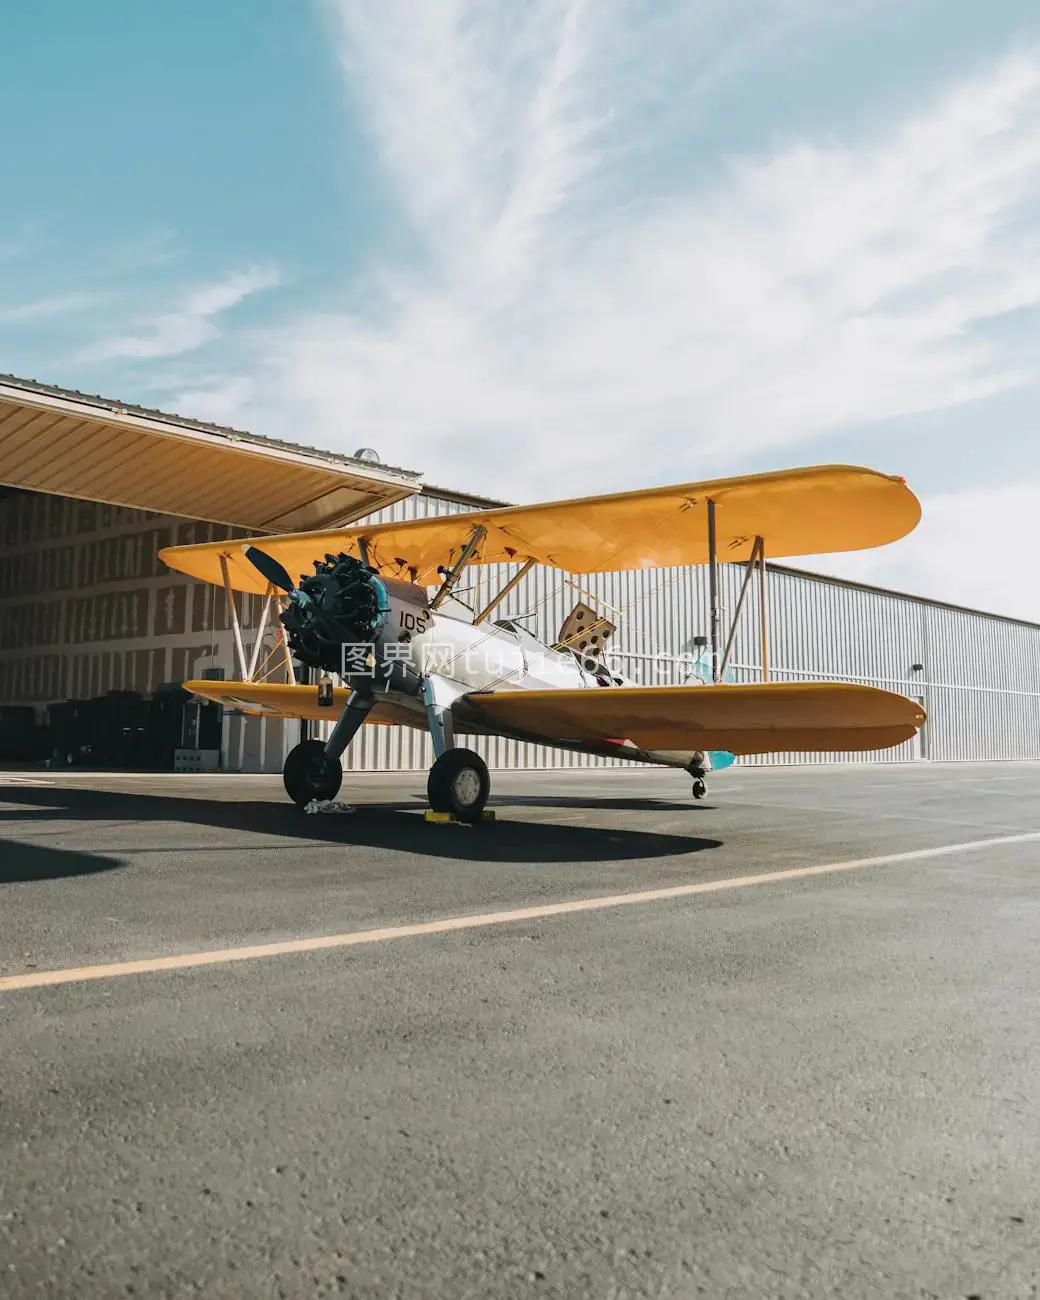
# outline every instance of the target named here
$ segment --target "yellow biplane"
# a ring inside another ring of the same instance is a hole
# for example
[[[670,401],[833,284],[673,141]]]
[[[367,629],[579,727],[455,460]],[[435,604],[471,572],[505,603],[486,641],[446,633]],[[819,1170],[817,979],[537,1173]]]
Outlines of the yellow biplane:
[[[186,690],[252,714],[336,721],[327,741],[306,739],[287,756],[283,775],[287,793],[297,805],[336,797],[342,781],[341,756],[364,722],[397,722],[430,731],[436,756],[427,781],[431,808],[469,821],[480,818],[491,786],[488,770],[479,754],[455,743],[461,735],[500,735],[560,748],[685,769],[694,777],[694,796],[703,797],[708,753],[840,752],[888,749],[911,738],[926,720],[919,704],[898,694],[858,684],[769,681],[766,647],[766,555],[773,559],[873,548],[899,540],[917,526],[921,507],[903,479],[856,467],[824,466],[540,504],[317,532],[167,548],[159,554],[169,567],[226,589],[242,681],[186,681]],[[706,680],[679,686],[640,685],[614,671],[605,647],[614,625],[579,601],[552,645],[541,641],[515,619],[490,617],[537,563],[573,575],[708,564],[710,672]],[[751,578],[758,571],[764,665],[762,682],[727,685],[724,677]],[[512,565],[512,574],[483,609],[467,610],[452,594],[468,565]],[[259,652],[272,602],[276,603],[286,683],[255,680]],[[721,628],[717,564],[725,560],[747,566],[738,604],[725,640]],[[265,596],[263,615],[248,664],[234,593]],[[319,680],[301,682],[297,665]]]

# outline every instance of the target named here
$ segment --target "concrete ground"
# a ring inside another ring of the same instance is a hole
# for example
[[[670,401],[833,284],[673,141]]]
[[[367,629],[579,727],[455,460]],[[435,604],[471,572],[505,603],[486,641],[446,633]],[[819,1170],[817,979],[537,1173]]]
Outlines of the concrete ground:
[[[356,814],[305,817],[286,804],[277,778],[0,772],[0,1297],[118,1297],[461,1297],[968,1298],[1023,1300],[1040,1294],[1040,765],[728,771],[698,805],[681,774],[647,771],[496,775],[496,822],[475,828],[425,824],[422,776],[347,778]],[[175,956],[176,969],[125,966]],[[444,933],[422,924],[474,916]],[[49,972],[71,970],[71,982],[48,985]]]

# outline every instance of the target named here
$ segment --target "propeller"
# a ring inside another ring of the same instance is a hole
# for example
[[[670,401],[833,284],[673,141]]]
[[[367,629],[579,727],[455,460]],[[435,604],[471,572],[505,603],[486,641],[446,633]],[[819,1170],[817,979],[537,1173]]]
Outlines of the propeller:
[[[273,585],[290,594],[298,591],[288,572],[280,562],[255,546],[250,546],[245,549],[245,556],[261,574]]]

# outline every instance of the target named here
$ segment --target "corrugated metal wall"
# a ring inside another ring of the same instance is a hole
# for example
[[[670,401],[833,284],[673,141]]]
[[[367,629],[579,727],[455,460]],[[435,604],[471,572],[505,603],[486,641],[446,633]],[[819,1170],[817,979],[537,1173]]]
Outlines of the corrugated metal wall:
[[[222,668],[228,677],[238,676],[225,592],[169,570],[157,557],[161,547],[241,536],[244,530],[40,493],[9,489],[0,496],[0,703],[33,707],[42,723],[49,705],[63,699],[91,699],[112,690],[132,690],[148,696],[161,684],[197,677],[206,669]],[[280,770],[285,752],[298,740],[299,724],[278,719],[235,716],[226,716],[224,754],[229,770]],[[248,595],[237,601],[247,647],[259,622],[262,599]]]
[[[925,699],[932,720],[927,734],[927,756],[936,759],[997,759],[1034,758],[1040,754],[1040,631],[1028,625],[987,618],[942,607],[925,607],[925,632],[929,679]]]
[[[1040,627],[931,604],[920,599],[846,584],[784,568],[770,567],[767,580],[768,657],[772,679],[854,681],[885,688],[922,700],[930,718],[920,736],[895,750],[861,755],[770,755],[739,760],[752,765],[800,762],[983,760],[1040,757]],[[708,635],[708,576],[706,567],[624,572],[573,579],[552,569],[536,568],[522,582],[494,616],[530,615],[527,624],[537,636],[552,640],[583,591],[619,625],[612,643],[618,668],[645,684],[681,681],[689,668],[675,658],[696,656],[695,637]],[[351,770],[422,769],[432,763],[432,749],[426,736],[404,728],[366,727],[345,756],[344,765]],[[499,739],[472,742],[492,766],[535,768],[618,765],[610,761]],[[733,648],[733,679],[752,682],[761,678],[761,641],[757,579],[750,586]],[[496,566],[468,572],[457,594],[474,609],[481,606],[516,572],[516,566]],[[384,511],[372,521],[457,512],[471,507],[442,497],[419,496]],[[736,607],[744,570],[737,565],[720,565],[723,637]]]
[[[0,702],[32,704],[40,711],[52,700],[95,695],[112,688],[148,689],[216,667],[237,676],[224,592],[166,571],[154,554],[160,546],[227,536],[232,530],[29,493],[8,493],[0,508]],[[932,760],[1040,759],[1040,627],[831,581],[785,568],[769,569],[769,662],[774,679],[851,680],[884,687],[921,699],[930,717],[920,738],[892,753],[863,755],[771,755],[742,762]],[[708,634],[708,572],[703,568],[608,574],[573,580],[555,570],[535,569],[503,604],[497,616],[529,614],[528,627],[551,640],[584,590],[601,609],[618,611],[614,648],[618,668],[645,684],[681,681],[685,669],[674,657],[695,654],[694,637]],[[227,716],[225,758],[231,770],[277,770],[300,733],[296,722]],[[410,729],[367,727],[348,752],[344,763],[352,769],[423,769],[433,761],[426,736]],[[608,761],[499,739],[474,742],[492,766],[543,768],[610,765]],[[761,662],[757,588],[752,585],[734,646],[733,673],[736,680],[758,680]],[[372,522],[470,510],[474,503],[430,491],[374,515]],[[483,605],[515,571],[511,565],[467,572],[458,594],[473,608]],[[743,570],[724,564],[720,574],[725,627],[736,603]],[[259,599],[240,602],[247,644],[259,618]]]

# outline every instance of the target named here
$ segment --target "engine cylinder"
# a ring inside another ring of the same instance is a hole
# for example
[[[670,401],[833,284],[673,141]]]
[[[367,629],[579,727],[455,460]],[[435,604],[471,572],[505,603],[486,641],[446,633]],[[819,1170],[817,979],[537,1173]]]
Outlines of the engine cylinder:
[[[340,553],[315,562],[315,574],[302,578],[281,618],[291,653],[301,664],[334,673],[372,677],[386,667],[385,644],[414,636],[426,629],[432,616],[424,590],[413,584],[383,577],[354,557]]]

